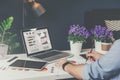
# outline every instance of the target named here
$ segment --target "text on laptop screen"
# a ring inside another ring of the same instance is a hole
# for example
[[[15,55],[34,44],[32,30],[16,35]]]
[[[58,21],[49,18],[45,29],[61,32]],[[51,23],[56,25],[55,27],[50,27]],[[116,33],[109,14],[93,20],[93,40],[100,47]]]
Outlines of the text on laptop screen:
[[[36,30],[24,31],[23,34],[25,41],[26,46],[28,53],[28,54],[37,53],[35,52],[45,51],[51,49],[52,49],[52,44],[51,46],[50,38],[48,32],[48,30],[46,29],[40,29]]]

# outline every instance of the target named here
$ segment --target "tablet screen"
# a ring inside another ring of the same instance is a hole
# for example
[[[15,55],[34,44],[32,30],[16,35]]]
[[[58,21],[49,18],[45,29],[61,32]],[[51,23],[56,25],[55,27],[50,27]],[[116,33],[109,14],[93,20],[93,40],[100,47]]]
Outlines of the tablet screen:
[[[85,59],[87,59],[86,54],[81,54],[79,55]]]
[[[20,67],[27,68],[40,69],[44,67],[47,63],[47,62],[34,61],[26,60],[16,60],[16,61],[9,65],[9,66],[14,67]]]

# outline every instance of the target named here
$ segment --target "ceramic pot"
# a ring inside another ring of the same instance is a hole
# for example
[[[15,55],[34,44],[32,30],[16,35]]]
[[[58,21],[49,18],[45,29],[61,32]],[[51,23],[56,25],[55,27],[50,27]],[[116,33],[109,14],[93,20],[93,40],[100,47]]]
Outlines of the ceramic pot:
[[[102,42],[101,45],[103,51],[108,51],[112,45],[112,43],[106,43]]]
[[[0,57],[1,55],[0,59],[1,58],[7,57],[6,56],[8,52],[8,45],[4,44],[0,44]]]
[[[79,56],[81,52],[82,47],[82,43],[78,41],[78,42],[73,43],[73,41],[70,41],[70,47],[71,53],[75,56]]]
[[[95,39],[95,51],[101,52],[99,51],[103,50],[101,48],[101,41],[96,41]]]

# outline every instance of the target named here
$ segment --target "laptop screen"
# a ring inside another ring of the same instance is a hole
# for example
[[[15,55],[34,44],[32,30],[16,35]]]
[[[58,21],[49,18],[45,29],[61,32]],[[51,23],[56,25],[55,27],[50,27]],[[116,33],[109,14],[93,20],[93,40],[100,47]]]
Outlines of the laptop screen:
[[[23,35],[24,41],[26,46],[25,46],[27,50],[27,53],[30,54],[36,53],[41,51],[45,51],[51,49],[52,49],[52,47],[49,35],[47,28],[33,28],[35,29],[25,30],[23,31]]]

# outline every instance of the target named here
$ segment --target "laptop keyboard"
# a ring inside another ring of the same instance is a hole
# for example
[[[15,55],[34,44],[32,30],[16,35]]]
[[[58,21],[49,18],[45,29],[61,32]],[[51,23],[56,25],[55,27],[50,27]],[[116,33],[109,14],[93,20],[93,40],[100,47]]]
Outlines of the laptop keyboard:
[[[52,51],[41,55],[39,55],[34,56],[41,59],[45,58],[57,55],[60,53],[56,51]]]

